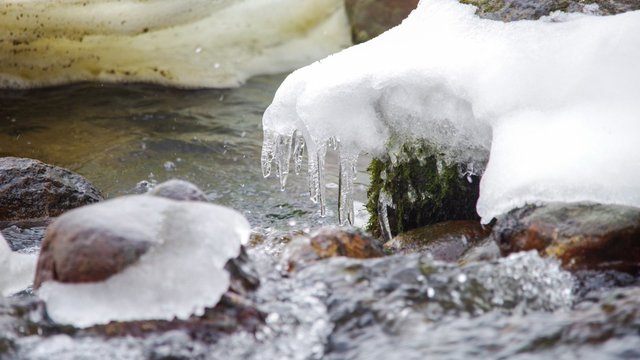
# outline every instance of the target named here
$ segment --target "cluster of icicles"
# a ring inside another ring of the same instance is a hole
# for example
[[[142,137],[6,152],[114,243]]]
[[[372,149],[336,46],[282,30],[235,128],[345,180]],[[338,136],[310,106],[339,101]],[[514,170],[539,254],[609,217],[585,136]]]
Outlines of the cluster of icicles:
[[[309,185],[310,199],[315,203],[319,203],[321,216],[326,216],[326,206],[325,202],[326,196],[325,163],[327,150],[330,149],[339,151],[339,182],[338,186],[339,192],[338,215],[340,224],[354,224],[353,186],[357,173],[358,151],[341,145],[339,139],[332,137],[318,143],[311,141],[306,142],[302,131],[296,130],[290,135],[283,135],[265,129],[261,160],[263,176],[268,178],[272,172],[272,164],[275,163],[276,175],[279,179],[282,191],[284,190],[290,170],[290,165],[293,157],[294,171],[297,176],[301,172],[305,151],[308,155],[307,159],[309,179]]]

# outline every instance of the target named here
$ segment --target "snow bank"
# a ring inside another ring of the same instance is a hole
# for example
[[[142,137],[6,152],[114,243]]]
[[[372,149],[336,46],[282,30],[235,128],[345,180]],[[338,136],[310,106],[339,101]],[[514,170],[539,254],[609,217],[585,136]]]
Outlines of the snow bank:
[[[52,1],[30,0],[7,0],[0,4],[0,87],[22,88],[52,85],[77,81],[143,81],[185,87],[223,87],[238,86],[249,77],[257,74],[285,72],[307,64],[350,45],[350,33],[342,0],[152,0],[66,0]]]
[[[0,295],[4,296],[8,296],[26,288],[32,284],[36,267],[37,259],[37,254],[25,254],[13,252],[0,232]]]
[[[77,221],[101,221],[132,233],[158,239],[159,244],[148,251],[134,264],[101,282],[77,284],[61,283],[53,281],[44,282],[38,290],[38,296],[46,302],[47,312],[55,322],[84,327],[116,321],[187,318],[193,314],[201,315],[206,307],[214,306],[229,286],[229,274],[224,268],[228,260],[237,256],[240,251],[240,246],[248,240],[250,228],[245,218],[234,210],[210,204],[195,202],[182,202],[156,197],[142,195],[123,197],[70,211],[61,217],[75,216]]]
[[[478,173],[484,173],[477,210],[485,222],[514,207],[537,201],[590,201],[640,206],[640,184],[635,179],[640,173],[640,150],[636,136],[640,129],[640,11],[604,17],[581,14],[556,13],[537,21],[501,22],[477,18],[474,7],[451,0],[423,0],[418,7],[401,25],[366,43],[350,48],[295,72],[285,80],[264,116],[263,173],[271,174],[271,163],[275,161],[277,174],[284,185],[288,172],[291,139],[303,138],[308,150],[312,196],[322,200],[323,164],[327,144],[338,143],[342,161],[347,165],[345,178],[348,186],[354,155],[363,152],[378,154],[415,137],[424,138],[445,153],[447,161],[463,162]],[[350,196],[341,196],[341,208],[349,210]],[[341,222],[352,216],[341,210]],[[294,151],[295,159],[299,163],[299,151]]]

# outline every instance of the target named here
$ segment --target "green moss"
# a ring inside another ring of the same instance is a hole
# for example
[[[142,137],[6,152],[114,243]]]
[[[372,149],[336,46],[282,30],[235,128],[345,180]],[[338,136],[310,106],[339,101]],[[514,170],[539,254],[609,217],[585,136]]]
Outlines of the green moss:
[[[402,145],[394,162],[390,156],[373,159],[368,169],[371,175],[371,183],[368,193],[368,201],[367,208],[370,214],[368,230],[378,237],[382,235],[379,218],[378,207],[381,190],[390,195],[395,208],[387,208],[390,229],[393,235],[423,226],[449,220],[466,220],[479,219],[475,207],[479,193],[479,178],[473,175],[470,182],[460,174],[464,171],[459,164],[446,164],[441,160],[442,156],[430,146],[422,142]]]

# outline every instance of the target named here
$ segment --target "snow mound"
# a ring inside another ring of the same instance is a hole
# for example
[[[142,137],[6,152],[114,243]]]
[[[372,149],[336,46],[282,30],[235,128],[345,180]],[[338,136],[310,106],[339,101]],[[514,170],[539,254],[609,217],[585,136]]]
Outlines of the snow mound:
[[[25,254],[13,252],[0,232],[0,295],[4,296],[8,296],[26,288],[32,284],[36,267],[37,259],[37,254]]]
[[[640,206],[640,184],[635,179],[640,173],[640,149],[636,137],[640,127],[640,11],[602,17],[593,15],[556,13],[536,21],[501,22],[477,18],[474,6],[460,4],[453,0],[422,0],[415,11],[399,26],[368,42],[345,50],[293,73],[284,82],[264,115],[263,174],[269,176],[274,161],[283,187],[289,172],[289,160],[292,156],[298,169],[307,146],[312,199],[323,201],[324,156],[328,146],[340,147],[341,165],[340,215],[342,223],[353,219],[349,190],[355,158],[361,152],[379,154],[402,142],[421,137],[443,152],[447,161],[461,162],[483,176],[477,210],[485,223],[514,207],[537,201],[589,201]]]
[[[45,281],[38,291],[38,296],[46,302],[48,315],[56,322],[84,327],[116,321],[125,321],[151,319],[185,319],[194,314],[201,315],[205,308],[215,305],[229,286],[229,274],[224,268],[228,260],[239,255],[241,245],[249,241],[250,227],[245,218],[236,211],[216,205],[196,202],[183,202],[150,196],[141,195],[122,197],[68,212],[64,216],[79,216],[78,220],[95,221],[104,221],[137,234],[149,234],[158,239],[159,244],[149,250],[137,262],[102,282],[75,284]]]
[[[56,1],[24,0],[4,0],[0,14],[0,87],[24,88],[54,85],[80,81],[147,82],[184,87],[237,87],[252,75],[285,72],[310,63],[351,44],[349,28],[342,0],[152,0],[60,0]]]

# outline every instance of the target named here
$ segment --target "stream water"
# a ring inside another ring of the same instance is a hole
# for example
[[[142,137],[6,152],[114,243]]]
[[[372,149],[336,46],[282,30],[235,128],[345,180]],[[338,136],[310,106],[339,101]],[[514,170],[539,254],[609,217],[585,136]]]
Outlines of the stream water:
[[[30,157],[71,169],[85,176],[108,197],[143,192],[156,183],[174,177],[189,180],[204,189],[211,201],[243,211],[262,240],[248,250],[263,284],[250,298],[267,314],[266,323],[256,334],[236,332],[211,345],[195,340],[183,331],[170,331],[141,338],[125,337],[77,336],[73,329],[52,326],[43,318],[29,290],[0,301],[0,358],[21,359],[437,359],[489,358],[640,359],[640,283],[636,277],[620,273],[565,273],[554,261],[540,258],[536,253],[525,253],[495,261],[484,261],[461,266],[437,262],[421,254],[391,256],[370,260],[338,258],[315,262],[291,274],[283,270],[287,234],[337,223],[337,172],[338,160],[331,152],[327,159],[327,215],[322,218],[318,207],[310,201],[306,176],[289,175],[286,192],[281,192],[277,178],[263,179],[260,163],[262,139],[261,117],[284,75],[256,77],[239,89],[184,91],[141,85],[82,84],[41,90],[0,92],[0,156]],[[359,172],[353,188],[356,201],[364,202],[368,175]],[[367,158],[362,156],[359,169],[366,168]],[[365,221],[361,213],[356,222]]]

